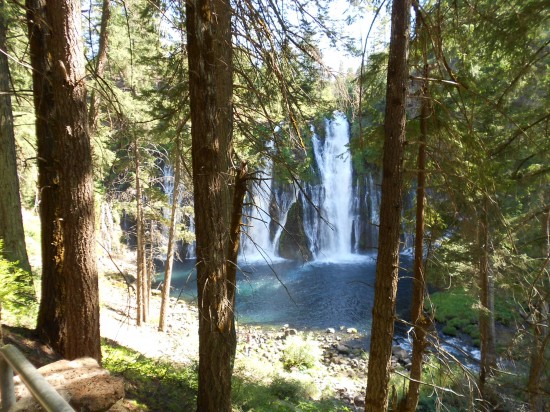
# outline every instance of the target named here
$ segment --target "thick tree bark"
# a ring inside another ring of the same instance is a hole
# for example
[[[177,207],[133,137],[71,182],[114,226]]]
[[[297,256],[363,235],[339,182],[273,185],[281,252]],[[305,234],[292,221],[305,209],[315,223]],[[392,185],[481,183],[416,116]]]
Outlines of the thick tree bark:
[[[110,4],[110,0],[103,0],[101,25],[100,26],[99,46],[96,65],[94,75],[96,79],[101,79],[103,76],[107,59],[107,55],[109,35],[108,29],[111,13]],[[100,112],[99,110],[100,98],[98,90],[93,88],[91,95],[91,99],[89,111],[90,130],[93,135],[97,130],[98,121]]]
[[[159,324],[159,331],[166,331],[166,319],[168,312],[170,300],[170,289],[174,255],[174,249],[176,233],[176,217],[180,192],[181,164],[180,157],[181,149],[180,138],[176,136],[175,165],[174,184],[173,188],[170,221],[166,262],[161,304]]]
[[[494,297],[494,280],[490,264],[489,210],[488,212],[489,201],[486,195],[484,197],[479,219],[478,236],[479,260],[479,271],[480,301],[481,305],[479,318],[481,359],[480,364],[479,387],[482,398],[486,398],[486,384],[487,378],[493,374],[496,366],[495,341]]]
[[[51,335],[58,336],[60,325],[56,315],[60,306],[59,297],[54,291],[58,288],[58,274],[57,248],[54,238],[54,224],[56,220],[56,204],[59,193],[59,187],[57,183],[57,172],[54,157],[55,148],[57,143],[53,133],[52,121],[55,111],[52,84],[49,79],[50,71],[47,40],[49,36],[48,24],[46,23],[45,0],[26,0],[28,34],[33,83],[33,93],[36,121],[39,211],[41,223],[41,247],[42,265],[41,290],[46,292],[47,299],[42,298],[37,321],[37,330],[47,329]]]
[[[365,411],[380,412],[388,409],[388,388],[391,363],[391,351],[394,328],[395,312],[395,301],[398,278],[400,232],[401,222],[403,171],[403,163],[406,117],[405,108],[407,91],[408,71],[407,61],[410,24],[410,0],[394,0],[392,8],[392,27],[388,67],[385,122],[385,137],[383,153],[383,173],[378,252],[371,338],[365,406]]]
[[[416,217],[415,228],[415,252],[414,256],[411,319],[414,326],[412,337],[413,341],[409,388],[400,406],[400,411],[414,412],[418,405],[422,372],[423,357],[426,346],[427,329],[430,325],[430,319],[424,315],[424,299],[426,291],[424,260],[424,222],[426,175],[426,144],[428,129],[428,118],[430,114],[430,107],[428,98],[428,80],[423,81],[420,98],[421,98],[420,129],[417,163]],[[429,78],[429,68],[427,59],[425,35],[417,30],[421,38],[424,63],[423,75],[424,79]],[[417,28],[420,27],[420,11],[415,7],[417,16],[416,20]]]
[[[43,271],[43,287],[37,329],[55,350],[68,359],[86,356],[101,360],[99,325],[98,277],[95,254],[94,204],[90,139],[88,133],[83,45],[81,39],[80,2],[76,0],[48,0],[45,7],[46,25],[50,30],[46,53],[52,63],[46,81],[51,81],[53,109],[46,121],[50,124],[53,138],[53,148],[45,166],[53,172],[51,186],[55,195],[46,214],[40,214],[52,219],[53,227],[52,245],[55,251],[52,261],[44,261],[43,266],[52,266]],[[49,223],[42,220],[42,224],[48,227]],[[37,108],[37,117],[43,114]],[[35,21],[30,21],[32,30]],[[36,71],[44,68],[34,67]],[[39,25],[44,23],[38,20]]]
[[[231,380],[233,356],[235,350],[234,311],[234,296],[235,284],[228,278],[227,267],[231,201],[229,187],[231,183],[230,162],[232,134],[232,69],[231,6],[228,0],[189,0],[186,5],[191,118],[192,124],[192,152],[196,237],[197,271],[199,317],[199,376],[197,406],[198,411],[231,412]]]
[[[0,238],[3,242],[3,255],[8,261],[18,262],[18,266],[28,273],[28,277],[20,280],[27,285],[32,285],[31,269],[27,254],[22,216],[16,153],[13,117],[11,98],[10,75],[7,57],[4,53],[0,53],[0,178],[3,189],[0,198]],[[5,51],[8,25],[4,0],[0,4],[0,49]]]

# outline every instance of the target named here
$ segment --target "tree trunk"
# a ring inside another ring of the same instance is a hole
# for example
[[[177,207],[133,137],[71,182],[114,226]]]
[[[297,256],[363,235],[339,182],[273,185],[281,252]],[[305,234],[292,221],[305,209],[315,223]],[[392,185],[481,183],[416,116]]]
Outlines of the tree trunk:
[[[481,305],[479,319],[480,335],[480,345],[481,357],[480,366],[479,387],[482,398],[485,398],[486,392],[486,382],[488,377],[492,375],[496,366],[495,343],[494,297],[494,280],[490,264],[490,249],[489,226],[489,219],[488,214],[489,200],[485,194],[480,214],[478,231],[479,267],[480,301]]]
[[[388,388],[391,363],[391,353],[395,315],[395,301],[398,278],[400,232],[401,222],[403,171],[403,163],[406,117],[405,109],[408,77],[408,67],[407,62],[410,22],[410,0],[394,0],[392,8],[392,27],[388,67],[385,122],[385,136],[383,154],[383,171],[378,253],[371,338],[365,406],[365,411],[380,412],[388,409]]]
[[[3,257],[12,262],[18,262],[18,266],[29,274],[25,278],[20,280],[27,286],[32,285],[31,269],[26,249],[25,237],[22,216],[18,174],[17,166],[14,128],[11,98],[10,75],[7,57],[4,53],[0,53],[0,179],[3,189],[0,198],[0,238],[3,242]],[[4,0],[0,4],[0,49],[5,51],[8,24]]]
[[[44,261],[43,266],[54,265],[43,272],[43,287],[37,329],[53,348],[66,358],[71,359],[86,356],[101,360],[99,325],[98,277],[95,252],[94,203],[91,149],[87,123],[85,78],[83,46],[81,41],[80,2],[75,0],[48,0],[45,7],[47,27],[51,29],[46,49],[47,55],[52,63],[47,79],[51,82],[54,109],[48,119],[53,132],[53,150],[46,166],[53,171],[52,185],[55,196],[48,212],[53,215],[53,236],[52,243],[55,250],[53,261]],[[41,221],[47,226],[48,222]]]
[[[533,317],[533,339],[527,389],[528,391],[530,408],[531,412],[540,412],[547,411],[548,403],[548,399],[545,395],[544,380],[542,377],[548,363],[545,356],[547,348],[550,343],[550,333],[548,330],[548,303],[540,303]]]
[[[146,284],[145,307],[145,312],[148,319],[150,310],[150,302],[151,300],[153,275],[155,271],[154,258],[154,236],[156,229],[156,222],[150,218],[149,223],[149,240],[148,244],[149,248],[148,258],[146,258]]]
[[[237,279],[236,280],[238,253],[240,244],[242,220],[242,211],[247,190],[247,163],[242,161],[240,169],[237,170],[234,187],[232,211],[228,249],[228,256],[226,261],[228,285],[233,286],[228,288],[228,298],[231,303],[231,307],[235,309],[235,295]],[[233,368],[233,363],[236,353],[236,349],[237,341],[235,324],[233,315],[232,320],[233,325],[231,338],[232,352],[232,361],[231,368]]]
[[[145,245],[144,222],[141,185],[140,168],[140,156],[137,136],[134,141],[135,172],[136,198],[136,236],[137,240],[136,263],[136,325],[141,326],[142,322],[146,320],[145,309],[145,289],[146,277],[145,273],[146,269],[145,260]]]
[[[59,297],[55,292],[59,278],[58,274],[57,247],[54,241],[54,223],[56,219],[56,204],[59,194],[59,187],[57,183],[57,174],[54,153],[57,142],[54,137],[53,126],[51,122],[55,114],[55,108],[52,88],[52,84],[48,78],[50,71],[47,41],[49,34],[45,11],[45,0],[26,0],[27,21],[29,41],[30,58],[32,67],[33,89],[33,94],[35,113],[37,147],[38,189],[38,200],[40,220],[42,269],[41,283],[42,297],[37,322],[37,331],[47,329],[52,336],[58,336],[60,324],[57,318],[57,313],[60,306]],[[48,299],[43,298],[48,295]]]
[[[423,358],[426,342],[427,329],[430,325],[430,319],[424,315],[424,299],[426,290],[423,259],[424,253],[424,220],[426,173],[426,143],[428,128],[428,118],[430,114],[428,95],[428,80],[423,80],[421,95],[420,131],[417,164],[416,214],[415,239],[415,250],[413,270],[412,304],[411,317],[414,327],[412,336],[413,342],[409,387],[406,396],[400,406],[400,411],[414,412],[418,405]],[[424,79],[428,79],[429,73],[425,44],[422,38],[423,44],[424,68],[423,73]],[[418,27],[420,20],[417,16],[416,22]],[[420,12],[416,10],[418,16]]]
[[[544,291],[548,289],[548,282],[543,276],[538,286],[533,285],[533,293],[539,296],[531,296],[529,300],[533,300],[530,310],[532,321],[533,340],[531,351],[529,373],[527,385],[527,389],[529,396],[530,408],[532,412],[541,412],[548,409],[548,397],[544,397],[545,390],[543,383],[543,371],[547,370],[548,364],[545,354],[550,343],[550,331],[548,326],[549,312],[547,299]],[[546,209],[543,211],[541,220],[543,239],[541,247],[541,259],[543,263],[540,273],[548,270],[550,259],[550,207],[546,205]],[[550,191],[545,191],[543,197],[543,204],[548,205],[550,198]]]
[[[96,79],[97,84],[103,76],[107,59],[108,42],[109,38],[108,27],[111,15],[110,4],[110,0],[103,0],[101,25],[100,26],[99,47],[94,75]],[[94,134],[97,130],[99,116],[100,110],[99,112],[100,97],[97,88],[92,89],[90,106],[89,110],[90,128],[91,133]]]
[[[175,165],[174,186],[172,196],[171,212],[167,252],[165,272],[163,285],[159,324],[159,331],[165,332],[166,328],[166,318],[168,314],[170,299],[170,289],[174,255],[174,250],[176,234],[176,217],[178,206],[178,201],[180,194],[181,165],[180,156],[181,149],[180,138],[176,136]]]
[[[234,313],[234,296],[235,284],[228,279],[227,266],[231,202],[229,186],[231,182],[230,161],[232,134],[232,67],[231,6],[229,1],[219,0],[190,0],[186,4],[190,98],[192,129],[192,152],[196,237],[197,273],[199,320],[199,375],[197,405],[197,411],[231,412],[231,380],[233,356],[235,350]]]

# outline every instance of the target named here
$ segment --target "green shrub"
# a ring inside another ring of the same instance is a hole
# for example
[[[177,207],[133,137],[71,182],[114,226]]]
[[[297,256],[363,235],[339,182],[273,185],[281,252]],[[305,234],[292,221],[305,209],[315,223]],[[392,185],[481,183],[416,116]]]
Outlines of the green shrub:
[[[17,262],[11,262],[2,257],[3,244],[0,240],[0,300],[3,318],[11,323],[32,327],[32,325],[37,309],[37,305],[36,298],[32,284],[32,275],[21,269],[17,266]]]
[[[442,332],[447,335],[452,336],[456,336],[458,335],[458,331],[455,327],[450,325],[447,325],[443,327]]]
[[[295,402],[306,397],[305,389],[303,387],[300,382],[294,379],[287,379],[280,377],[276,377],[269,386],[270,390],[274,396],[280,399]]]
[[[443,333],[454,336],[460,333],[464,333],[471,336],[475,344],[478,344],[480,335],[478,323],[479,317],[479,302],[476,296],[471,292],[465,290],[455,289],[450,291],[437,292],[431,295],[429,300],[426,304],[426,309],[432,312],[435,320],[443,324]],[[515,313],[513,302],[502,301],[497,294],[495,298],[495,320],[500,323],[507,325],[512,324],[515,318]]]
[[[443,362],[434,355],[429,355],[423,366],[422,380],[428,384],[422,385],[420,391],[420,397],[417,411],[428,412],[444,410],[451,412],[457,412],[470,410],[471,394],[471,375],[463,369],[458,364]],[[437,387],[450,389],[450,391],[445,391],[433,390],[432,384]]]
[[[477,322],[478,316],[478,312],[474,307],[476,303],[476,299],[465,291],[456,289],[456,290],[441,292],[437,292],[431,295],[429,301],[426,306],[428,310],[433,310],[434,317],[438,322],[445,323],[452,319],[456,319],[455,322],[465,325]],[[430,302],[432,306],[429,306]]]
[[[469,324],[464,328],[464,332],[469,335],[473,338],[475,339],[480,337],[479,325],[477,324]]]
[[[351,411],[341,402],[332,398],[328,399],[315,400],[307,399],[310,395],[310,382],[303,382],[298,379],[291,378],[277,377],[269,384],[260,383],[254,378],[243,378],[235,375],[232,381],[232,403],[233,411],[238,412],[250,411],[259,412],[347,412]]]
[[[468,326],[472,325],[471,320],[472,319],[468,319],[457,317],[453,318],[451,318],[446,324],[450,326],[457,329],[463,329],[467,327]]]
[[[287,344],[283,351],[283,355],[282,359],[283,365],[286,370],[289,370],[295,367],[301,370],[309,369],[314,367],[318,362],[319,357],[320,359],[321,352],[317,342],[309,340],[305,340],[299,337],[288,338]]]

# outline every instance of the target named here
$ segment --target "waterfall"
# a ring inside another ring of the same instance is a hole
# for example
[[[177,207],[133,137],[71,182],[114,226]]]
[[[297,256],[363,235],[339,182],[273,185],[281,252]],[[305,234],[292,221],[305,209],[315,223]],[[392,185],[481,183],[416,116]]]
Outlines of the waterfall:
[[[109,253],[115,252],[119,250],[119,245],[118,236],[120,235],[119,230],[116,229],[115,221],[113,213],[112,205],[106,201],[101,202],[100,217],[100,241],[103,248]]]
[[[312,182],[300,182],[300,190],[296,183],[285,183],[273,176],[273,166],[271,161],[266,161],[261,177],[253,183],[245,211],[245,220],[246,232],[243,236],[241,246],[241,256],[248,260],[272,259],[279,255],[292,259],[302,256],[306,259],[329,260],[348,259],[352,253],[365,251],[360,242],[355,232],[370,238],[375,234],[365,233],[366,229],[377,228],[364,222],[368,219],[376,220],[369,196],[377,196],[377,190],[374,186],[374,179],[369,175],[370,180],[361,185],[364,194],[359,196],[353,183],[351,158],[348,147],[350,138],[349,124],[344,114],[335,111],[332,119],[326,119],[324,123],[325,137],[321,138],[312,127],[312,144],[314,159],[313,171],[316,176]],[[289,220],[289,213],[292,209],[292,219]],[[303,251],[309,249],[309,257]],[[374,201],[377,207],[380,202]]]
[[[324,195],[324,191],[322,186],[318,184],[305,184],[305,195],[307,198],[302,202],[303,206],[303,217],[304,231],[308,239],[308,246],[313,257],[317,256],[321,248],[320,239],[320,224],[324,224],[319,218],[319,210],[311,205],[320,205]]]
[[[166,255],[169,235],[169,224],[171,217],[171,207],[174,201],[177,205],[176,212],[176,224],[183,222],[189,231],[193,233],[195,229],[193,216],[186,213],[182,213],[181,207],[189,201],[184,201],[185,195],[185,186],[182,180],[179,181],[180,188],[177,199],[174,198],[175,180],[174,167],[166,161],[162,167],[163,172],[162,181],[163,190],[168,202],[168,206],[162,208],[162,214],[166,224],[162,224],[162,235],[160,241],[162,250]],[[182,254],[185,259],[194,259],[196,246],[194,241],[184,242],[181,248]],[[176,248],[182,244],[176,240]],[[181,236],[180,232],[177,236]]]
[[[241,239],[240,256],[243,261],[272,260],[281,258],[311,260],[347,260],[354,254],[370,251],[377,247],[380,198],[380,173],[375,166],[367,166],[368,170],[354,175],[349,148],[350,130],[346,116],[340,112],[334,112],[332,118],[324,120],[324,133],[317,133],[312,126],[311,146],[313,154],[311,173],[313,177],[308,181],[290,182],[275,175],[271,155],[264,158],[256,179],[251,181],[243,212],[243,233]],[[180,213],[180,222],[184,223],[190,232],[194,232],[193,213],[184,211],[192,202],[192,197],[187,193],[178,199],[173,199],[174,181],[172,165],[164,164],[162,181],[169,204],[175,201],[184,208]],[[188,235],[181,249],[183,258],[191,259],[195,257],[195,244]],[[274,156],[279,154],[272,141],[266,144],[264,149]],[[169,209],[163,211],[165,219],[169,220]]]
[[[244,213],[244,223],[247,228],[242,237],[241,242],[241,253],[245,259],[256,260],[265,257],[274,257],[274,246],[270,236],[270,226],[272,219],[270,211],[272,178],[272,162],[268,161],[264,172],[261,172],[259,179],[254,181],[246,202],[247,204]]]
[[[353,210],[354,219],[353,224],[354,243],[353,248],[354,252],[360,252],[371,251],[377,247],[378,239],[379,213],[381,198],[381,192],[378,183],[380,178],[375,176],[376,172],[371,170],[361,177],[357,178],[354,189]]]
[[[197,242],[193,241],[191,242],[186,244],[185,259],[195,259],[196,257],[196,243]],[[195,233],[195,227],[194,218],[191,214],[187,217],[188,219],[188,229],[190,232]]]
[[[285,226],[289,209],[296,201],[295,191],[287,185],[273,184],[273,161],[268,157],[264,162],[264,170],[259,173],[259,178],[253,181],[246,202],[243,219],[246,229],[241,238],[241,255],[244,259],[253,261],[266,259],[271,260],[277,258],[277,252],[280,238]],[[268,150],[273,150],[272,146],[268,144]]]
[[[323,143],[316,134],[312,138],[314,154],[320,177],[322,189],[315,193],[318,203],[323,221],[318,225],[318,250],[312,250],[315,258],[337,258],[352,254],[352,225],[353,221],[352,210],[352,168],[348,145],[349,141],[349,127],[347,119],[343,113],[335,112],[332,120],[325,119],[326,136]]]
[[[168,246],[169,230],[169,224],[171,217],[171,206],[174,200],[173,198],[175,182],[174,171],[172,166],[166,162],[163,166],[162,187],[168,201],[168,206],[161,209],[162,215],[165,222],[161,226],[161,231],[162,235],[159,240],[162,258],[165,263]]]
[[[274,207],[272,209],[275,215],[270,226],[272,235],[272,240],[273,250],[276,251],[279,249],[279,244],[281,236],[287,222],[288,213],[291,207],[296,201],[296,191],[293,185],[289,187],[281,187],[273,191],[273,203]]]
[[[175,182],[174,171],[172,165],[165,163],[163,167],[163,180],[164,192],[168,199],[168,203],[171,205],[173,201],[173,197]],[[168,218],[170,212],[168,210]]]

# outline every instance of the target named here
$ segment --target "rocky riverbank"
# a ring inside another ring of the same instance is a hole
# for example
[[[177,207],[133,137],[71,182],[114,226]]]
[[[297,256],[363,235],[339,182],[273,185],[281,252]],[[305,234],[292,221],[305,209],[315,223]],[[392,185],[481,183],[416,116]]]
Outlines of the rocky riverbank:
[[[364,397],[366,388],[368,356],[366,352],[366,337],[358,333],[356,329],[342,326],[338,328],[329,328],[324,331],[303,331],[291,328],[287,325],[283,325],[279,330],[248,326],[239,327],[239,342],[238,361],[248,357],[259,359],[264,359],[272,366],[274,375],[281,374],[288,378],[307,379],[312,380],[318,390],[312,397],[330,394],[358,411],[364,410]],[[309,342],[308,348],[318,356],[316,364],[310,368],[301,370],[297,365],[285,370],[284,363],[293,345],[300,345],[300,342],[305,343]],[[410,366],[410,354],[403,348],[397,345],[393,347],[392,366],[396,369],[404,370]]]
[[[342,326],[319,331],[298,330],[284,324],[279,327],[263,327],[240,324],[238,328],[238,343],[235,373],[244,378],[269,384],[277,380],[299,382],[305,389],[305,394],[312,399],[329,398],[338,400],[348,405],[353,410],[363,410],[368,358],[366,351],[367,338],[355,329]],[[101,277],[100,284],[102,337],[139,352],[148,357],[166,360],[180,364],[192,364],[198,360],[198,309],[192,304],[172,298],[167,323],[167,332],[158,332],[158,318],[160,310],[160,298],[156,292],[152,296],[149,321],[140,327],[135,326],[135,297],[133,289],[126,284],[120,274],[112,270],[106,270],[107,274]],[[393,352],[393,368],[405,370],[410,364],[410,355],[403,347],[395,346]],[[309,357],[306,365],[301,364],[300,357]],[[121,272],[127,269],[120,263]]]

